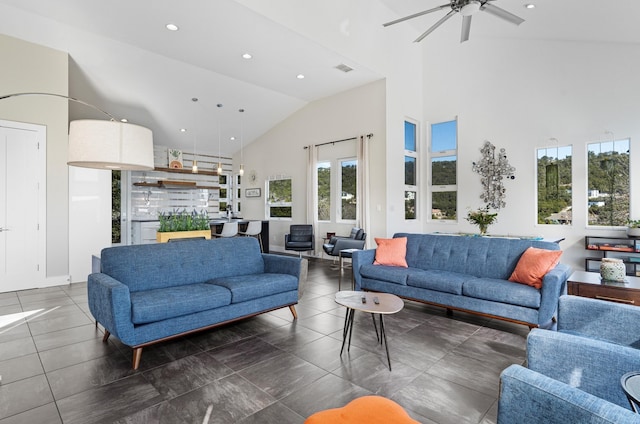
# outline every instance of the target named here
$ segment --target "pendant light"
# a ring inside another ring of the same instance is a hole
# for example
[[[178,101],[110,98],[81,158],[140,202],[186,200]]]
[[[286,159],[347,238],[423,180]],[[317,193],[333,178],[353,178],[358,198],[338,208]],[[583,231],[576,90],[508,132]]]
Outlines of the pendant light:
[[[245,110],[243,109],[238,109],[241,114],[241,129],[240,133],[241,153],[240,163],[239,176],[243,176],[244,172],[243,155],[243,119],[242,117]]]
[[[197,174],[198,172],[198,167],[196,158],[197,134],[197,108],[194,114],[194,145],[193,158],[192,173]],[[198,98],[193,98],[191,99],[194,104],[198,103]]]
[[[218,137],[219,151],[218,164],[217,173],[219,177],[222,173],[223,169],[222,170],[221,153],[221,124],[220,113],[219,111],[218,116]],[[217,104],[217,108],[222,108],[223,104]]]

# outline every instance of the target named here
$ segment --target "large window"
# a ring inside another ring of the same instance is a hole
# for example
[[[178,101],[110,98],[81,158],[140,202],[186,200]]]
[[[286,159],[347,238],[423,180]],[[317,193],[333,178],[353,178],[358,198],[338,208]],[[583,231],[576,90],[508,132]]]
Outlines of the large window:
[[[340,213],[340,220],[356,220],[357,216],[357,159],[347,159],[340,161],[341,176],[340,181],[341,192]]]
[[[431,138],[430,155],[431,159],[430,174],[431,208],[431,218],[438,220],[455,220],[457,217],[457,120],[431,124]]]
[[[269,180],[267,184],[267,216],[271,219],[288,218],[292,218],[292,186],[290,178],[279,179]]]
[[[537,149],[537,205],[537,223],[542,224],[570,225],[572,221],[572,150],[571,146],[558,146]]]
[[[587,145],[588,189],[588,224],[600,226],[624,226],[629,218],[630,204],[629,150],[630,146],[630,139],[592,143]]]
[[[331,162],[321,162],[317,164],[317,182],[318,186],[317,190],[318,194],[318,221],[331,221]]]
[[[404,126],[404,173],[405,195],[405,219],[417,219],[417,214],[416,206],[417,186],[417,125],[409,121],[405,121]]]
[[[317,163],[317,199],[318,203],[317,216],[319,221],[355,221],[357,218],[357,204],[358,200],[357,191],[357,158],[343,158],[341,159],[324,160]],[[332,169],[338,171],[332,173]]]

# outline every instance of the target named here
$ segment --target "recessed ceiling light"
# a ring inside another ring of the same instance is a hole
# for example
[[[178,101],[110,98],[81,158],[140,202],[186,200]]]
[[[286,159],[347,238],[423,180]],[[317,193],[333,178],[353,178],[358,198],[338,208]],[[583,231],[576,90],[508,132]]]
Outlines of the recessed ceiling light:
[[[166,25],[166,28],[171,31],[178,31],[179,29],[180,28],[176,25],[172,23],[170,23]]]
[[[183,132],[187,132],[187,129],[186,128],[182,128],[181,127],[180,132],[185,133]]]
[[[128,121],[128,119],[124,118],[123,117],[120,121],[124,123],[127,123]]]
[[[235,141],[236,139],[236,137],[235,136],[231,136],[230,139],[231,141]]]
[[[299,74],[295,77],[298,79],[303,79],[306,77],[302,74]]]
[[[253,56],[249,53],[245,53],[241,56],[245,59],[251,59],[252,57]]]
[[[529,4],[525,4],[524,7],[528,9],[532,9],[535,8],[535,4],[527,3]]]

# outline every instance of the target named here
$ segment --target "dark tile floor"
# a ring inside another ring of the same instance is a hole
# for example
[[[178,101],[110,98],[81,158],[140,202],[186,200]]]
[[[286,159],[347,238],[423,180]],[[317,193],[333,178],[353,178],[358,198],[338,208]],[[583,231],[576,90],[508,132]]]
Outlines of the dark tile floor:
[[[388,371],[384,350],[377,344],[370,316],[357,314],[351,351],[339,357],[345,311],[332,300],[337,289],[338,271],[331,268],[331,262],[315,260],[309,264],[309,276],[304,295],[297,307],[299,319],[295,322],[286,308],[227,326],[144,349],[140,370],[133,372],[130,367],[131,351],[112,336],[107,344],[102,342],[102,328],[96,328],[87,306],[85,283],[0,294],[0,423],[262,423],[302,423],[307,416],[319,410],[340,406],[357,397],[368,394],[384,395],[399,403],[417,420],[423,423],[492,423],[496,422],[499,373],[511,363],[524,363],[526,327],[459,313],[447,318],[443,310],[407,301],[402,312],[385,318],[393,370]]]

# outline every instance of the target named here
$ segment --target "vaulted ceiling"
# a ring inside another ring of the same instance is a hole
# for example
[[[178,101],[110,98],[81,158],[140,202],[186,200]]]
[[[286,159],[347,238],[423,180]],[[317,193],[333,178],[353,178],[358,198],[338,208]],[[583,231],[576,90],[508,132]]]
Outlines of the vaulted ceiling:
[[[247,144],[308,103],[385,77],[383,70],[367,68],[345,49],[321,43],[311,30],[301,31],[286,23],[294,12],[292,0],[187,0],[112,0],[107,2],[91,0],[0,0],[0,33],[68,52],[70,56],[70,95],[101,107],[115,116],[153,128],[155,144],[191,150],[197,141],[199,151],[217,153],[219,138],[223,155],[230,155],[239,149],[239,141],[230,141],[231,136],[240,137],[241,128]],[[608,2],[589,0],[531,0],[536,9],[524,9],[524,0],[497,0],[495,4],[524,18],[527,22],[517,27],[487,14],[474,15],[469,44],[476,38],[504,37],[601,42],[640,43],[640,32],[635,21],[640,14],[640,3],[635,0]],[[380,30],[383,22],[440,5],[447,0],[341,0],[363,13],[334,25],[318,15],[314,24],[328,32],[345,33],[366,24]],[[430,44],[446,36],[458,41],[461,20],[452,18],[437,30],[439,35],[422,41],[426,53]],[[447,11],[441,11],[402,23],[417,35],[437,21]],[[383,21],[367,19],[368,2],[375,2],[387,12]],[[81,106],[71,105],[71,118],[99,117]],[[169,23],[179,25],[179,31],[169,31],[164,26]],[[354,69],[346,73],[335,67],[344,64]],[[389,27],[383,31],[398,35],[399,28]],[[252,59],[243,59],[243,53],[251,53]],[[362,48],[372,49],[363,38]],[[407,37],[406,42],[411,43],[415,37]]]

